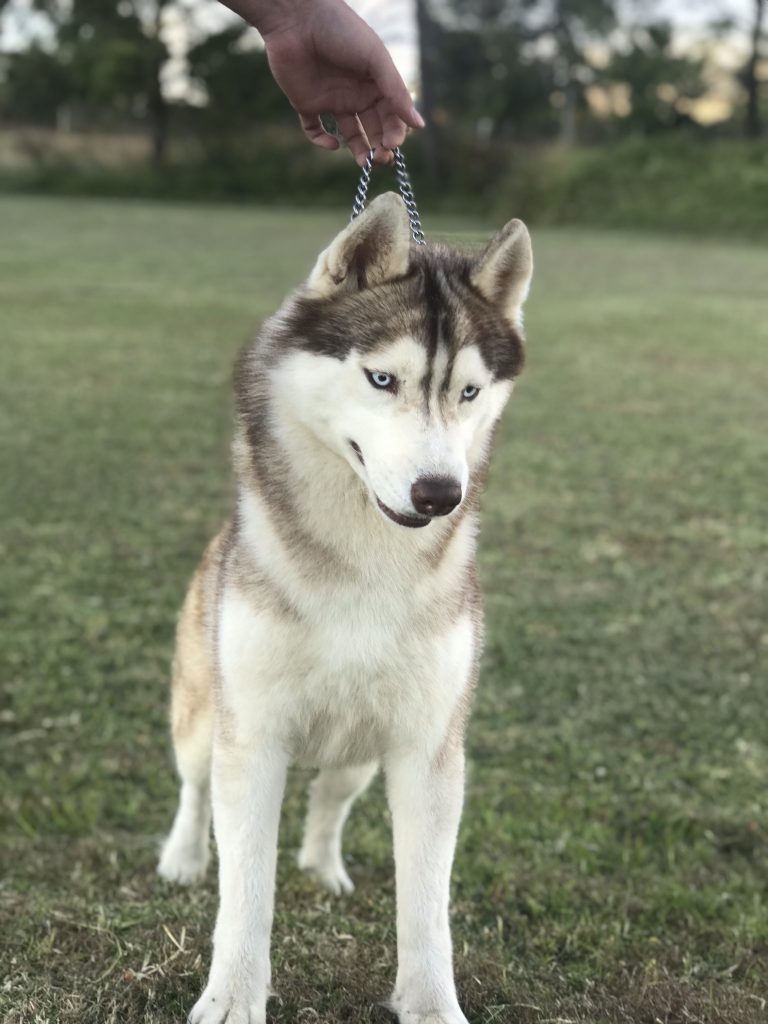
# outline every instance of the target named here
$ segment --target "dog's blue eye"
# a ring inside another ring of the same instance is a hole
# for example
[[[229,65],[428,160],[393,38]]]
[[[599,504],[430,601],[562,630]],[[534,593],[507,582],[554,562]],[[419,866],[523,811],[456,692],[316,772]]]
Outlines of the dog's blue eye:
[[[382,390],[394,390],[396,386],[396,379],[393,375],[382,372],[365,370],[366,376],[373,387]]]
[[[475,399],[479,393],[480,388],[475,386],[468,386],[463,389],[461,397],[462,401],[471,401]]]

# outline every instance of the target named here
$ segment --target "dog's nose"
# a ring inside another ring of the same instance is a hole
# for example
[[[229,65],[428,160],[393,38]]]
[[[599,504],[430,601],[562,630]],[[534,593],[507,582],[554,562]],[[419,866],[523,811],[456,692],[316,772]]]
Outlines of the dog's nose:
[[[453,479],[445,477],[426,476],[416,480],[411,489],[411,499],[415,510],[421,514],[431,516],[441,516],[449,514],[460,503],[462,496],[461,486],[459,482]]]

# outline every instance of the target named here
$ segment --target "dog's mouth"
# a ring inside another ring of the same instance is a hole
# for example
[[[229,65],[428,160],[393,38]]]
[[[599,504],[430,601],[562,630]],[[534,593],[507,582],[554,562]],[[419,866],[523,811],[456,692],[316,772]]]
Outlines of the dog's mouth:
[[[355,453],[360,463],[364,466],[365,464],[361,449],[357,443],[351,440],[349,442],[350,446]]]
[[[420,528],[429,525],[431,521],[431,517],[427,516],[406,515],[395,511],[387,506],[377,495],[375,495],[378,506],[383,513],[392,521],[398,525],[409,528]],[[364,460],[361,449],[357,443],[351,440],[349,442],[350,446],[355,453],[361,465],[365,466]]]
[[[418,528],[426,526],[430,524],[432,518],[425,516],[407,516],[391,509],[387,506],[376,495],[376,500],[379,507],[389,519],[399,525],[410,528]]]

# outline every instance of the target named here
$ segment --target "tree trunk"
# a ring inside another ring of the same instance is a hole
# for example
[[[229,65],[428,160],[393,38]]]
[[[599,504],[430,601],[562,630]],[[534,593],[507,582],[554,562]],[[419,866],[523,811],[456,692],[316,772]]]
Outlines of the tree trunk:
[[[764,17],[766,6],[765,0],[755,0],[755,17],[752,34],[752,48],[750,57],[746,70],[746,85],[748,97],[746,124],[746,133],[749,138],[756,138],[760,137],[762,130],[760,111],[760,83],[758,75],[758,67],[760,59]]]
[[[560,112],[560,142],[564,145],[571,147],[577,142],[577,112],[579,89],[576,73],[575,61],[576,49],[570,24],[562,10],[558,6],[557,13],[556,34],[560,50],[559,75],[563,98],[563,102]]]
[[[429,0],[416,0],[416,9],[419,40],[419,53],[422,113],[426,124],[422,134],[424,153],[426,178],[433,184],[439,180],[442,161],[440,131],[435,119],[436,94],[435,81],[438,41],[438,30],[429,8]]]
[[[578,97],[577,88],[569,69],[568,77],[563,90],[563,103],[560,113],[560,142],[564,145],[570,147],[574,146],[577,140],[577,126],[576,122]]]
[[[163,67],[168,57],[168,51],[163,38],[163,14],[170,0],[156,0],[156,5],[150,39],[148,43],[148,71],[149,77],[147,99],[147,116],[149,125],[151,144],[151,163],[154,169],[160,170],[165,164],[168,136],[168,106],[162,88],[161,76]]]
[[[168,106],[162,91],[160,80],[160,66],[158,66],[150,87],[147,106],[147,115],[149,123],[151,144],[151,164],[156,169],[161,169],[165,164],[168,133]]]

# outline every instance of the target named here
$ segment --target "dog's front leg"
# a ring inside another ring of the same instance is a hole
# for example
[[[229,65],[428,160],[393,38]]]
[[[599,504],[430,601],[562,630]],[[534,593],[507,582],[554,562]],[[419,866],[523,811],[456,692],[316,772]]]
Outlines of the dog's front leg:
[[[278,827],[288,759],[271,739],[263,735],[249,738],[248,746],[218,741],[213,744],[212,787],[214,826],[219,854],[220,901],[213,943],[213,959],[207,987],[189,1015],[191,1024],[265,1024],[270,975],[269,946],[273,912]]]
[[[435,758],[414,754],[392,758],[387,766],[388,795],[393,819],[396,870],[398,967],[396,985],[391,1004],[401,1024],[468,1024],[457,1000],[453,972],[449,916],[450,874],[463,799],[464,755],[460,743],[455,743]]]

